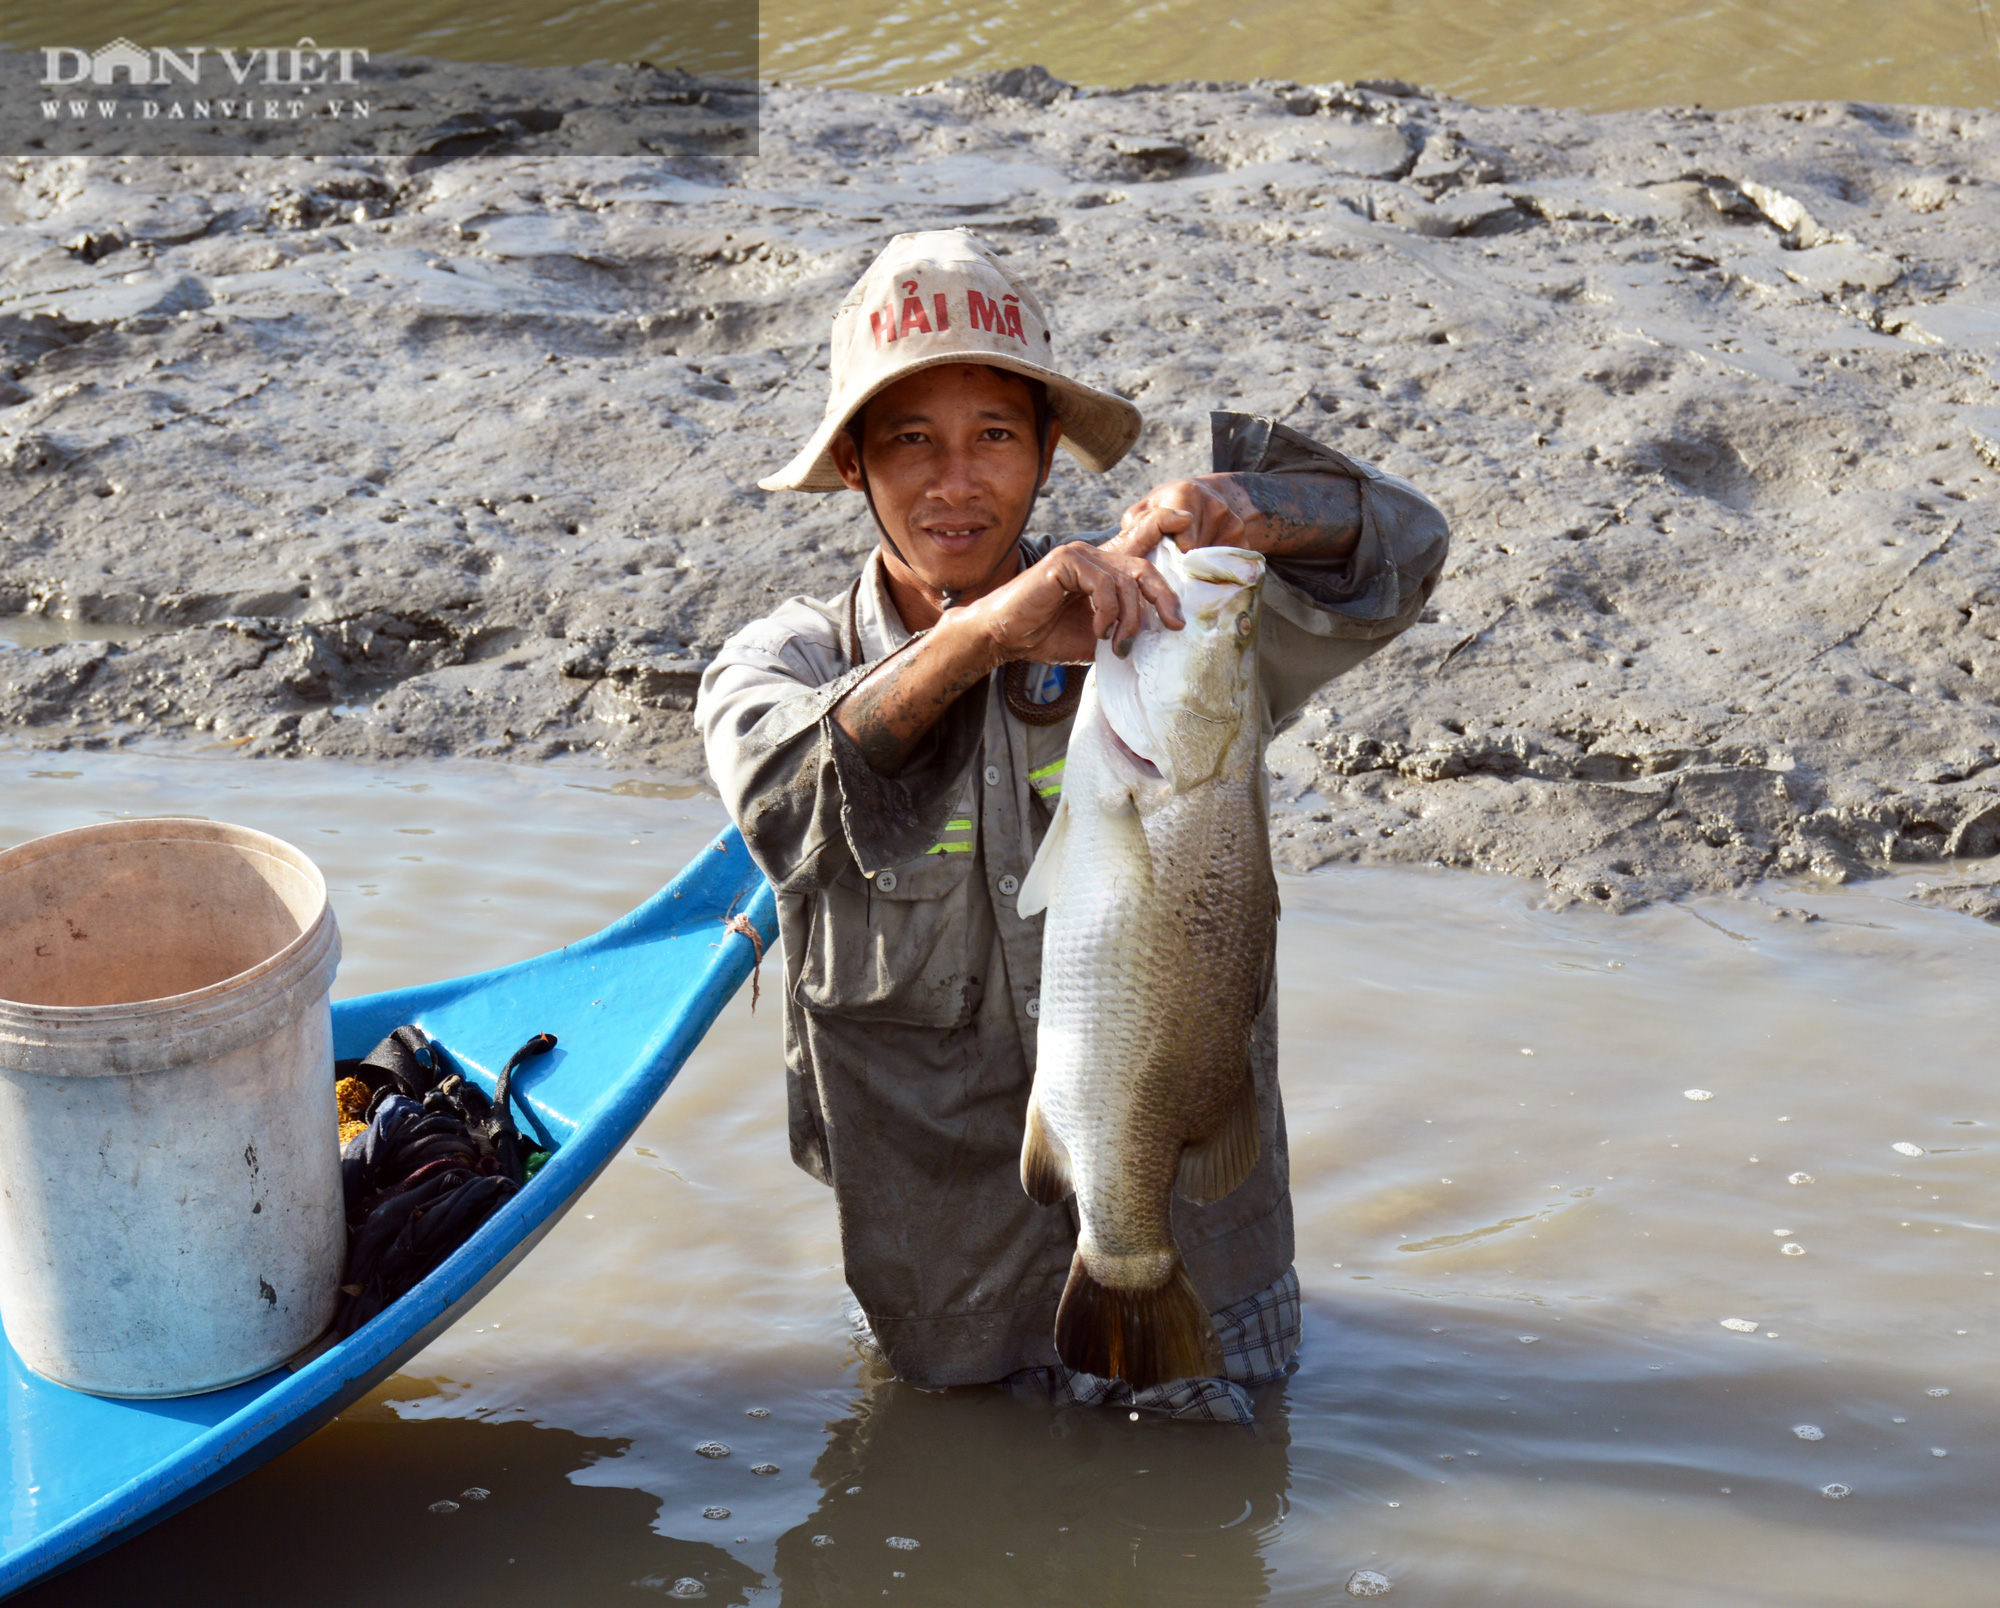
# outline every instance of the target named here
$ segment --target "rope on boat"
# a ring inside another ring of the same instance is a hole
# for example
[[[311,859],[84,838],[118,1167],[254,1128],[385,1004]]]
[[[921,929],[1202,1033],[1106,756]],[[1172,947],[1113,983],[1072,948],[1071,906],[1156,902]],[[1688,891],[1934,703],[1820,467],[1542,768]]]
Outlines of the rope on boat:
[[[751,942],[755,956],[752,977],[752,1010],[754,1015],[759,999],[760,993],[761,966],[764,960],[765,948],[762,938],[746,914],[737,913],[724,922],[725,931],[742,935]]]

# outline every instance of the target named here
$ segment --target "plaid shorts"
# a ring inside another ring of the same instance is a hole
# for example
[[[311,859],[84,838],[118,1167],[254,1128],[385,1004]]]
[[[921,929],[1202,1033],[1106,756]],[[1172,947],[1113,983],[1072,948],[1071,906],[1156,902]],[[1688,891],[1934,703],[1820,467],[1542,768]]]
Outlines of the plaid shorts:
[[[1022,1370],[1000,1382],[1013,1393],[1059,1405],[1109,1405],[1161,1412],[1174,1419],[1250,1424],[1255,1416],[1248,1388],[1277,1380],[1290,1370],[1302,1335],[1302,1303],[1296,1271],[1291,1267],[1260,1292],[1213,1314],[1224,1358],[1224,1377],[1175,1380],[1136,1392],[1124,1381],[1109,1380],[1057,1366]]]

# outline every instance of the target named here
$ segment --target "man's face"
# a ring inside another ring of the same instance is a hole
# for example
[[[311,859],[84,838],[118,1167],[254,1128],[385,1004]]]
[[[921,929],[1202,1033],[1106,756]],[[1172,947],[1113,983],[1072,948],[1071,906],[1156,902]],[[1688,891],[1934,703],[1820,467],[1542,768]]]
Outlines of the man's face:
[[[866,474],[879,516],[916,578],[932,590],[961,592],[1007,576],[994,574],[1023,525],[1048,464],[1035,439],[1034,409],[1028,385],[1008,372],[986,364],[952,364],[910,374],[876,396],[867,407],[864,429]],[[852,440],[843,433],[832,442],[836,465],[850,488],[861,489],[861,475]]]

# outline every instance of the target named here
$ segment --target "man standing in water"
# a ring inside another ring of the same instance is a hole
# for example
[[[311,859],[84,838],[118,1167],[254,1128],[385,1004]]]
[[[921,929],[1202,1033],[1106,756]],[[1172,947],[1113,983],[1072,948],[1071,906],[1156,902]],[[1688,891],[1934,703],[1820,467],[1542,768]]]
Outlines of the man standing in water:
[[[1448,546],[1444,518],[1414,488],[1262,418],[1216,413],[1214,473],[1161,484],[1125,511],[1120,529],[1062,541],[1024,534],[1059,443],[1095,473],[1111,469],[1140,434],[1138,410],[1059,371],[1048,321],[1034,295],[965,230],[897,236],[834,315],[828,408],[814,436],[765,489],[862,492],[881,537],[854,584],[825,602],[796,597],[729,639],[704,678],[696,718],[724,801],[778,895],[785,975],[786,1053],[793,1158],[835,1191],[847,1280],[873,1339],[898,1377],[931,1387],[1008,1380],[1069,1400],[1131,1400],[1128,1388],[1062,1369],[1051,1337],[1077,1234],[1072,1205],[1038,1206],[1021,1189],[1019,1162],[1039,1011],[1040,921],[1017,916],[1014,901],[1059,796],[1070,720],[1098,640],[1127,652],[1148,604],[1178,628],[1174,594],[1146,557],[1160,541],[1253,548],[1268,555],[1258,659],[1267,731],[1417,619]],[[1178,1381],[1141,1391],[1135,1401],[1181,1416],[1249,1420],[1247,1387],[1282,1375],[1299,1341],[1299,1302],[1272,998],[1264,1003],[1253,1052],[1261,1151],[1253,1176],[1214,1205],[1174,1201],[1174,1235],[1221,1336],[1227,1378]]]

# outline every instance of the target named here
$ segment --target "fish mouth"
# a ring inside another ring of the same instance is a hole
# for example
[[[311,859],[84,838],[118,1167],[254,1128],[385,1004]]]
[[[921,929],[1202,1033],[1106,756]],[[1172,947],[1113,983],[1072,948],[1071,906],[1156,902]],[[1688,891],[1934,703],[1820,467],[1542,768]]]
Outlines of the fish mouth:
[[[1211,585],[1238,589],[1257,585],[1267,569],[1266,555],[1253,550],[1222,546],[1193,549],[1181,555],[1181,567],[1189,579]]]

